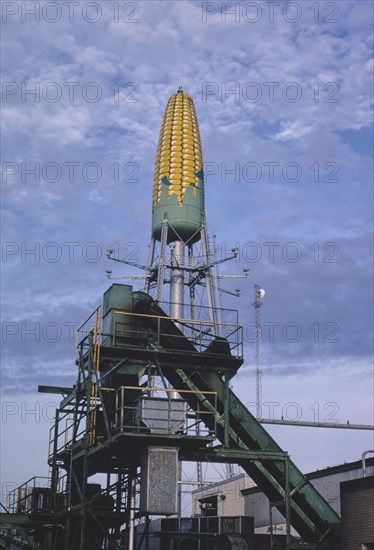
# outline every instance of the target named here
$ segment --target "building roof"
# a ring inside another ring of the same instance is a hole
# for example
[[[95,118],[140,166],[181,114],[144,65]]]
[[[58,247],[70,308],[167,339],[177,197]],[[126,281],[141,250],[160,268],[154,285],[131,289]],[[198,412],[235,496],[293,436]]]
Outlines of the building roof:
[[[344,472],[360,469],[362,468],[362,460],[346,463],[329,467],[319,470],[318,469],[312,472],[305,474],[305,477],[310,480],[312,480]],[[262,491],[256,486],[254,487],[248,488],[241,490],[242,496]],[[374,457],[369,457],[371,458],[366,459],[366,467],[374,465]]]
[[[338,465],[336,465],[319,470],[320,469],[305,474],[307,479],[316,479],[340,473],[363,468],[361,460],[357,460],[357,461],[345,463]],[[192,494],[197,494],[208,489],[214,489],[214,487],[218,487],[224,484],[230,483],[247,476],[243,473],[209,485],[192,491]],[[242,495],[252,494],[260,491],[259,487],[256,486],[247,488],[241,490]],[[374,465],[374,457],[366,458],[366,467]]]

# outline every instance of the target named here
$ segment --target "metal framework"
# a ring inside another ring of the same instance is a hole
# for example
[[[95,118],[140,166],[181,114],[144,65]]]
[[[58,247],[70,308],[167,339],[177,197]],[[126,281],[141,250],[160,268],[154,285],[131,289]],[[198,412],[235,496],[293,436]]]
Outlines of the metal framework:
[[[220,280],[228,278],[246,278],[249,274],[249,269],[243,269],[243,275],[218,275],[218,265],[236,258],[239,249],[233,247],[231,256],[217,260],[215,256],[215,235],[209,240],[206,222],[202,223],[200,228],[185,241],[179,234],[177,230],[166,217],[162,220],[159,242],[152,236],[150,246],[147,266],[136,264],[138,268],[145,270],[145,276],[111,277],[112,271],[107,271],[108,278],[120,279],[124,278],[145,278],[145,292],[154,296],[157,302],[161,303],[165,286],[170,285],[170,298],[171,308],[170,315],[174,318],[184,318],[185,302],[185,289],[187,289],[189,315],[191,319],[195,320],[199,318],[200,307],[198,303],[196,290],[200,285],[206,292],[206,299],[211,323],[217,323],[216,327],[220,330],[220,293],[232,294],[237,297],[240,295],[240,289],[236,289],[234,293],[219,286]],[[198,485],[204,483],[201,464],[196,463],[196,477]],[[107,253],[108,259],[127,264],[134,265],[133,263],[113,257],[113,249],[108,248]],[[231,478],[234,474],[233,465],[226,464],[226,476]]]
[[[151,445],[177,448],[180,461],[237,463],[247,472],[287,520],[287,537],[286,548],[290,548],[290,524],[308,541],[339,541],[339,518],[330,507],[230,389],[230,381],[243,362],[242,330],[234,310],[219,310],[219,321],[212,321],[208,307],[199,309],[200,319],[190,318],[188,306],[183,306],[184,318],[170,316],[171,305],[159,304],[145,293],[132,291],[132,287],[125,285],[113,285],[104,300],[104,311],[99,306],[79,329],[77,345],[77,382],[60,403],[51,432],[49,460],[51,475],[42,510],[38,508],[37,491],[22,496],[30,505],[29,516],[44,545],[40,548],[54,550],[83,550],[124,548],[121,529],[124,525],[128,549],[135,550],[134,521],[149,517],[148,510],[140,507],[139,494],[142,453]],[[38,518],[43,516],[43,527],[37,524]],[[172,398],[173,391],[177,393],[178,399]],[[160,380],[162,385],[155,385],[155,380]]]

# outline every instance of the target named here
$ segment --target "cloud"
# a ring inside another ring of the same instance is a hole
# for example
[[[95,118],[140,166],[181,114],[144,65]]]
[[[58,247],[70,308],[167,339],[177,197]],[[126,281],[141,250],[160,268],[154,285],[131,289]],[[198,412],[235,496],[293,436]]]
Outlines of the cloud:
[[[281,123],[282,131],[277,133],[274,137],[275,140],[286,141],[301,138],[311,133],[313,129],[313,126],[307,126],[303,125],[301,121],[296,121],[294,122],[285,122]]]
[[[370,374],[369,360],[372,348],[372,240],[368,230],[372,223],[372,166],[369,139],[372,128],[372,10],[369,2],[347,1],[338,4],[337,22],[326,22],[327,10],[316,13],[316,3],[299,3],[303,14],[294,24],[285,19],[281,6],[274,5],[274,22],[270,22],[266,4],[257,23],[247,21],[241,3],[237,15],[204,15],[201,3],[191,1],[175,2],[137,2],[138,12],[116,14],[105,1],[100,3],[102,14],[96,24],[86,20],[80,4],[71,23],[67,10],[55,24],[14,15],[3,26],[4,47],[2,124],[3,136],[2,197],[2,248],[3,330],[19,330],[4,341],[2,390],[11,395],[33,392],[38,383],[71,385],[75,380],[74,353],[67,323],[82,321],[97,306],[107,286],[105,247],[114,245],[120,256],[146,264],[151,225],[151,199],[154,164],[160,126],[167,100],[181,86],[193,97],[198,115],[206,165],[206,207],[209,231],[216,234],[219,255],[226,256],[237,241],[240,252],[236,262],[222,266],[221,273],[232,274],[249,267],[252,273],[246,281],[227,280],[227,288],[243,287],[240,301],[223,300],[224,306],[238,308],[244,325],[253,321],[253,284],[258,281],[268,291],[262,312],[263,322],[274,323],[275,341],[270,343],[268,328],[263,343],[264,379],[275,391],[300,384],[299,396],[307,396],[316,374],[332,385],[337,378],[336,400],[359,417],[368,416],[369,400],[354,404],[351,395],[361,392]],[[250,331],[245,344],[246,364],[238,376],[253,376],[254,348]],[[110,266],[115,276],[129,275],[130,269]],[[62,330],[61,338],[53,343],[53,322]],[[335,329],[337,324],[339,342],[324,342]],[[297,342],[290,342],[299,326],[303,334]],[[300,260],[292,261],[289,256],[301,251]],[[317,402],[320,389],[317,384],[312,398]],[[56,169],[62,175],[54,181]]]

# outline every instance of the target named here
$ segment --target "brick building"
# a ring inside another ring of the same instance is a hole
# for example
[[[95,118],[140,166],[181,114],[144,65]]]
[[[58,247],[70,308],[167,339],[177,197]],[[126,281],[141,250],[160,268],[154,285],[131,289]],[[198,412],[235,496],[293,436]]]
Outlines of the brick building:
[[[341,514],[342,522],[342,550],[374,550],[374,476],[370,476],[349,481],[341,482],[340,487]]]

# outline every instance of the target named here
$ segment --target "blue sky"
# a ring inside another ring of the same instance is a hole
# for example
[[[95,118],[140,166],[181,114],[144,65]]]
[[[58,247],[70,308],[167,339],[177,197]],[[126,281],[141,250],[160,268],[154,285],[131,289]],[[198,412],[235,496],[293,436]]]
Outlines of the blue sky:
[[[3,482],[19,482],[36,473],[46,474],[47,431],[51,424],[43,408],[53,400],[36,394],[37,384],[73,384],[75,377],[73,327],[94,310],[107,286],[105,248],[117,242],[121,256],[146,262],[150,236],[153,169],[160,125],[167,100],[181,85],[194,99],[200,125],[206,175],[206,209],[209,231],[215,234],[220,258],[237,242],[239,253],[236,263],[222,267],[223,274],[250,267],[250,278],[240,284],[242,291],[240,300],[223,300],[226,307],[239,307],[243,325],[253,322],[253,284],[260,283],[266,290],[263,309],[263,399],[274,407],[275,416],[301,414],[304,421],[319,417],[354,423],[373,423],[372,318],[372,204],[373,2],[366,1],[321,2],[282,2],[226,3],[226,12],[220,2],[177,1],[79,2],[74,6],[52,2],[3,2],[2,161],[2,392],[3,396],[2,447]],[[307,470],[357,459],[373,444],[369,432],[297,429],[268,427],[302,469]],[[246,360],[233,383],[245,403],[254,403],[254,345],[250,326],[246,326]],[[27,464],[19,453],[19,440],[35,442]],[[130,274],[117,269],[115,275]]]

